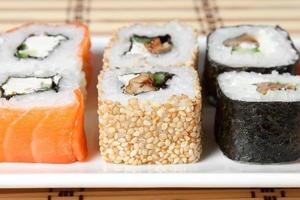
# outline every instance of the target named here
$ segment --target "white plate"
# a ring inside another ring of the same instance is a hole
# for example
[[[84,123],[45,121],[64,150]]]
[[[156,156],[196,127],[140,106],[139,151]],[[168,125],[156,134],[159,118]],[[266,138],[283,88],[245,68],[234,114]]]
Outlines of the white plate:
[[[90,157],[88,161],[83,163],[65,164],[33,164],[11,163],[0,163],[0,187],[5,188],[29,188],[52,187],[284,187],[300,187],[300,162],[288,164],[261,165],[251,164],[245,164],[232,161],[224,156],[215,144],[213,136],[214,108],[210,106],[205,106],[203,110],[204,122],[204,150],[202,158],[200,162],[194,164],[178,165],[152,165],[136,166],[108,164],[102,161],[98,151],[98,133],[97,122],[96,77],[100,70],[103,48],[108,42],[108,38],[94,38],[92,41],[93,62],[95,69],[92,83],[88,89],[88,97],[86,109],[86,130],[88,141]],[[200,42],[201,51],[204,52],[205,44],[205,39],[201,39]],[[202,62],[205,54],[201,53]]]

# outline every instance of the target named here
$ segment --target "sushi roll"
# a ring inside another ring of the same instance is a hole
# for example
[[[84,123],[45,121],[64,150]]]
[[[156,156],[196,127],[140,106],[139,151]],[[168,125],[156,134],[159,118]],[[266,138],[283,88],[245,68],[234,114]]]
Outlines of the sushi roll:
[[[218,100],[216,113],[215,134],[217,142],[224,154],[231,159],[239,161],[261,163],[273,163],[294,161],[300,158],[300,76],[295,76],[288,74],[280,74],[275,71],[271,74],[263,74],[252,72],[237,72],[234,71],[221,74],[218,78]]]
[[[49,163],[71,163],[77,161],[84,161],[87,156],[87,148],[84,130],[84,98],[86,91],[86,84],[90,71],[89,56],[90,40],[88,30],[84,25],[78,24],[55,25],[37,24],[26,24],[26,25],[13,29],[1,35],[0,48],[0,156],[0,162],[26,162]]]
[[[271,73],[274,69],[280,73],[287,73],[295,74],[297,63],[299,59],[299,54],[287,32],[278,26],[274,27],[272,26],[250,25],[241,25],[237,26],[225,27],[217,29],[209,34],[207,41],[206,64],[205,63],[204,81],[205,89],[207,94],[211,100],[215,100],[216,92],[217,76],[226,71],[251,71],[259,73]]]
[[[197,36],[195,30],[188,26],[180,24],[176,22],[171,22],[163,25],[137,24],[127,27],[122,28],[115,34],[113,36],[108,46],[105,51],[103,61],[103,68],[131,67],[144,65],[151,66],[188,66],[197,68],[198,49]]]
[[[89,78],[91,73],[90,56],[90,40],[88,28],[83,24],[78,23],[59,25],[54,25],[35,23],[31,23],[9,30],[1,35],[2,40],[0,48],[0,70],[10,70],[13,72],[20,70],[21,71],[42,71],[46,70],[59,71],[65,71],[72,70],[82,77],[82,82]]]
[[[87,156],[87,149],[83,126],[84,103],[82,91],[80,89],[80,79],[70,72],[66,73],[46,72],[27,72],[21,73],[17,71],[13,73],[9,72],[1,72],[0,75],[0,140],[0,162],[26,162],[49,163],[69,163],[77,161],[83,161]]]
[[[98,106],[100,137],[100,151],[105,161],[115,163],[121,163],[137,165],[142,164],[158,164],[189,163],[198,161],[202,150],[200,133],[201,131],[201,96],[199,80],[197,72],[192,67],[155,67],[135,67],[115,69],[112,68],[103,70],[99,76],[98,91],[99,95]]]

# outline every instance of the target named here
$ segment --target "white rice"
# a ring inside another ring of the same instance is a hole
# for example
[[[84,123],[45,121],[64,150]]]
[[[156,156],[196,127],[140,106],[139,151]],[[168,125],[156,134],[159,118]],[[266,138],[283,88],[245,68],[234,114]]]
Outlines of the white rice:
[[[0,50],[0,69],[3,73],[3,71],[10,72],[19,70],[23,71],[25,69],[29,71],[42,70],[47,70],[51,69],[53,71],[62,72],[68,70],[73,70],[82,71],[82,61],[78,54],[80,46],[83,36],[84,32],[83,28],[72,25],[71,24],[67,25],[55,26],[39,24],[31,24],[31,25],[18,28],[18,29],[11,32],[3,33],[2,38],[3,41]],[[19,59],[14,56],[16,49],[24,40],[27,37],[31,34],[42,34],[47,33],[55,35],[58,34],[62,34],[68,37],[69,40],[61,42],[60,46],[57,47],[47,58],[43,59]]]
[[[241,25],[243,26],[226,27],[218,29],[211,34],[208,41],[208,56],[213,60],[218,63],[226,65],[232,67],[266,67],[264,68],[293,64],[300,58],[297,52],[292,46],[292,42],[288,38],[288,33],[278,28],[271,26],[259,26]],[[259,43],[259,53],[231,53],[232,48],[224,46],[223,43],[227,39],[236,37],[244,33],[247,33],[254,36]]]
[[[165,66],[180,65],[184,65],[192,60],[193,52],[197,47],[197,36],[192,28],[188,26],[184,26],[176,22],[172,22],[162,25],[147,25],[137,24],[127,27],[120,29],[117,36],[117,40],[114,44],[110,50],[108,58],[110,67],[129,67],[142,65],[155,66]],[[148,53],[144,55],[140,54],[130,54],[122,55],[129,49],[130,45],[130,39],[134,34],[144,36],[152,37],[156,36],[170,34],[173,45],[171,52],[166,53],[158,55],[154,55]]]
[[[153,103],[161,104],[166,102],[174,95],[180,96],[181,95],[185,95],[193,99],[196,94],[195,87],[197,83],[197,73],[194,69],[187,67],[178,67],[173,68],[167,67],[131,67],[133,68],[110,69],[101,72],[104,73],[103,80],[100,80],[99,85],[100,89],[103,93],[102,99],[106,100],[110,100],[115,102],[119,102],[124,105],[128,104],[128,100],[133,98],[137,98],[139,102],[143,103],[149,101]],[[123,93],[122,87],[122,83],[119,81],[118,76],[133,73],[139,73],[141,72],[168,72],[176,75],[171,78],[167,82],[168,87],[157,91],[153,91],[139,94],[135,96],[126,94]]]
[[[293,102],[300,101],[300,76],[295,76],[288,74],[278,74],[278,72],[274,71],[270,74],[261,74],[253,72],[239,72],[233,71],[231,72],[226,72],[218,76],[218,83],[222,92],[230,99],[251,102]],[[253,84],[263,83],[261,82],[275,82],[284,83],[296,85],[296,90],[280,90],[272,91],[270,90],[264,95],[257,91],[257,86]]]

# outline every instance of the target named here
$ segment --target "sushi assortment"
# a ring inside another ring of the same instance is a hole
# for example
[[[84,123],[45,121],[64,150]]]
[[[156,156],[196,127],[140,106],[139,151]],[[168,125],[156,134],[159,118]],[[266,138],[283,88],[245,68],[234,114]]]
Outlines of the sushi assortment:
[[[119,39],[113,38],[109,46],[104,53],[104,69],[99,76],[98,88],[99,122],[100,136],[99,140],[101,154],[106,161],[114,163],[139,164],[162,164],[189,163],[198,161],[202,152],[201,135],[201,89],[198,74],[196,70],[196,56],[198,48],[194,30],[188,27],[173,22],[160,26],[135,25],[120,30],[117,34]],[[186,38],[192,38],[186,46],[181,46]],[[172,60],[171,64],[168,60]]]
[[[1,84],[0,89],[0,121],[1,125],[0,138],[0,162],[27,162],[50,163],[71,163],[77,161],[84,161],[87,156],[87,148],[84,130],[84,101],[86,82],[86,78],[90,70],[89,57],[90,39],[88,33],[87,27],[81,24],[69,24],[57,26],[42,24],[28,24],[9,31],[1,35],[2,41],[0,49],[0,80]]]
[[[192,28],[177,22],[170,22],[162,25],[137,24],[119,29],[112,37],[103,54],[103,70],[99,73],[97,86],[98,94],[99,141],[101,157],[109,163],[121,163],[134,165],[149,164],[168,164],[191,163],[199,161],[202,153],[202,94],[198,69],[199,50],[196,31]],[[84,106],[87,93],[86,88],[91,76],[90,51],[90,36],[86,26],[79,23],[56,25],[33,23],[21,26],[1,34],[0,45],[0,162],[70,163],[85,160],[88,156],[84,125]],[[203,76],[204,92],[210,102],[216,106],[215,125],[215,139],[224,155],[235,161],[261,163],[276,163],[296,161],[300,158],[300,77],[296,75],[299,54],[287,32],[279,26],[241,25],[218,28],[208,35],[204,72]]]

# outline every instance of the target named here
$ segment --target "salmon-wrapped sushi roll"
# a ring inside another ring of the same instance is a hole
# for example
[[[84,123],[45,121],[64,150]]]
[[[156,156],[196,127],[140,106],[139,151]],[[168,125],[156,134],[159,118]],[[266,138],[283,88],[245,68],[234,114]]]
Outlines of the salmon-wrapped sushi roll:
[[[91,71],[90,58],[90,46],[91,46],[89,33],[88,29],[85,25],[78,23],[59,25],[54,25],[35,23],[31,23],[10,30],[2,34],[2,40],[0,48],[0,69],[10,69],[14,71],[20,70],[22,71],[27,70],[31,71],[42,70],[62,71],[71,70],[78,73],[82,73],[83,80],[89,79]],[[41,68],[37,68],[38,65]]]
[[[27,73],[11,72],[5,72],[0,74],[0,80],[1,84],[0,89],[1,93],[0,102],[0,162],[28,162],[51,163],[69,163],[77,161],[83,161],[87,156],[87,149],[83,126],[84,102],[82,92],[79,88],[80,78],[70,72],[66,73],[40,72]]]
[[[148,24],[135,24],[131,26],[122,28],[115,34],[113,36],[109,45],[105,51],[103,61],[103,68],[129,67],[145,65],[150,66],[168,66],[172,67],[177,66],[188,66],[196,68],[198,67],[197,61],[198,55],[198,44],[196,31],[191,27],[175,22],[170,22],[162,25]]]
[[[88,30],[84,25],[78,24],[69,24],[56,26],[43,24],[28,24],[2,34],[0,43],[0,162],[28,162],[51,163],[69,163],[77,161],[83,161],[87,156],[87,148],[83,125],[84,117],[84,101],[83,97],[86,92],[86,79],[90,72],[89,53],[90,55],[90,40]]]

